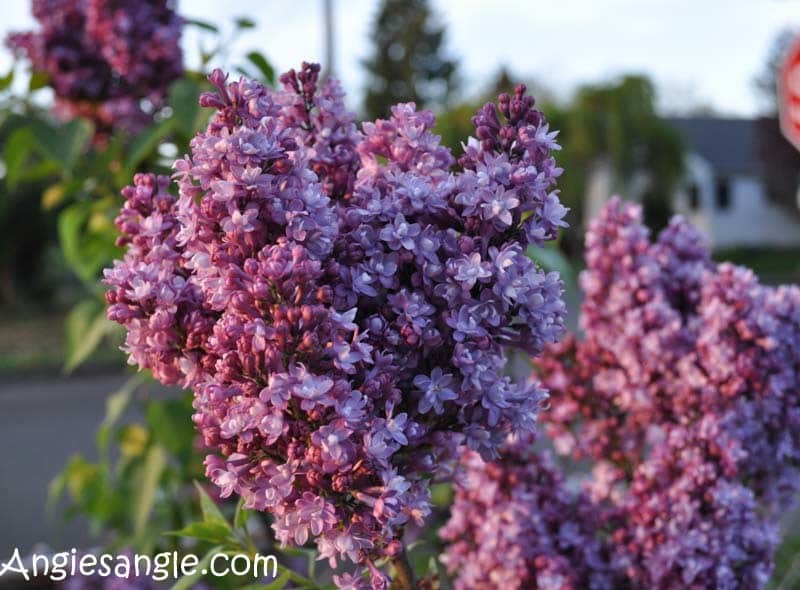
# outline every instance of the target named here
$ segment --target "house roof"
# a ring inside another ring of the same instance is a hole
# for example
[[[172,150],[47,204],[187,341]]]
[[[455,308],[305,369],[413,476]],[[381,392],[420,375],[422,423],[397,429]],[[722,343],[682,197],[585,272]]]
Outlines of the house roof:
[[[690,117],[688,118],[670,118],[666,120],[674,126],[681,136],[688,150],[695,152],[710,162],[716,173],[721,175],[744,174],[760,174],[761,166],[758,154],[756,121],[752,119],[705,117]]]

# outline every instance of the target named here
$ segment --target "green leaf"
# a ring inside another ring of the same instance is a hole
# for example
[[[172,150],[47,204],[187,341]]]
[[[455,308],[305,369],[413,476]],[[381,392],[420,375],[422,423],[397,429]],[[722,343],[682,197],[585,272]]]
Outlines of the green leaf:
[[[66,260],[73,268],[82,279],[85,275],[84,268],[85,261],[81,254],[81,237],[84,225],[88,214],[87,207],[83,204],[78,203],[71,206],[60,213],[58,220],[59,237],[62,251]],[[90,279],[91,275],[85,277],[85,279]]]
[[[231,527],[214,500],[210,498],[210,497],[199,482],[194,482],[200,498],[202,514],[203,514],[204,522],[210,522],[222,524],[227,527],[228,532],[232,531]]]
[[[117,233],[111,218],[117,207],[116,198],[77,202],[65,208],[59,215],[58,222],[59,240],[65,260],[79,277],[91,287],[96,285],[97,274],[100,269],[110,264],[111,260],[119,254],[119,248],[114,244]]]
[[[238,29],[251,29],[256,27],[256,22],[248,18],[244,17],[240,17],[235,19],[235,24]]]
[[[147,455],[140,476],[139,484],[137,488],[137,494],[134,499],[134,537],[141,539],[145,532],[147,524],[153,509],[160,480],[167,463],[167,456],[165,450],[159,445],[153,445]]]
[[[173,83],[169,92],[169,103],[173,111],[172,117],[175,123],[176,130],[186,138],[190,138],[198,131],[203,119],[201,116],[202,112],[198,101],[201,90],[200,86],[194,81],[186,78],[182,78]]]
[[[136,136],[131,143],[130,150],[124,168],[124,178],[128,179],[134,174],[140,164],[145,161],[148,157],[155,154],[159,143],[173,131],[173,119],[170,118],[156,124],[150,125],[138,134]]]
[[[87,490],[92,487],[99,475],[99,468],[94,464],[89,462],[81,454],[75,454],[70,459],[61,475],[64,479],[63,485],[60,481],[57,486],[69,491],[70,497],[74,500],[87,500]]]
[[[5,164],[8,184],[13,188],[24,176],[26,167],[25,164],[28,159],[35,144],[33,133],[30,127],[26,126],[17,129],[8,136],[3,149],[3,159]]]
[[[64,372],[70,373],[90,356],[95,350],[104,336],[113,329],[113,324],[106,318],[104,307],[99,301],[92,299],[80,303],[71,310],[66,319],[66,339]]]
[[[48,74],[42,71],[34,71],[31,75],[29,82],[28,87],[31,92],[38,90],[47,86],[49,82],[49,78]]]
[[[248,519],[249,521],[250,512],[244,508],[244,499],[241,497],[237,505],[234,517],[234,528],[237,530],[246,530]]]
[[[273,67],[263,55],[257,51],[253,51],[248,53],[246,57],[252,64],[258,68],[263,78],[268,84],[273,85],[275,81],[275,73]]]
[[[203,577],[202,571],[207,570],[214,556],[221,551],[222,547],[217,546],[209,550],[199,561],[194,574],[180,578],[171,588],[171,590],[189,590],[194,587],[195,582]]]
[[[452,503],[453,495],[453,489],[451,484],[443,483],[431,485],[430,492],[431,490],[431,501],[436,507],[447,508]]]
[[[51,481],[48,486],[48,494],[46,504],[46,512],[52,515],[56,505],[63,495],[67,485],[67,478],[66,469],[56,475]]]
[[[227,544],[230,540],[230,529],[226,526],[218,522],[194,522],[177,531],[171,531],[167,534],[184,538],[189,538],[207,541],[212,543]]]
[[[144,381],[145,377],[143,373],[138,373],[126,381],[120,389],[109,396],[106,400],[106,411],[105,416],[98,430],[97,437],[97,445],[101,455],[105,454],[112,429],[129,406],[136,388]]]
[[[192,453],[195,433],[191,417],[193,410],[189,396],[159,400],[154,400],[148,403],[146,411],[146,422],[156,440],[161,444],[173,455],[183,460],[189,461]]]
[[[31,126],[38,150],[46,157],[59,164],[66,174],[71,174],[78,159],[88,145],[94,131],[92,123],[84,119],[76,118],[59,127],[54,127],[40,120],[35,120]]]
[[[219,28],[215,25],[206,21],[198,19],[189,18],[185,18],[183,23],[193,26],[197,27],[201,29],[217,33],[219,32]]]
[[[15,71],[12,65],[12,67],[8,73],[0,78],[0,91],[3,91],[9,88],[13,82],[14,78]]]

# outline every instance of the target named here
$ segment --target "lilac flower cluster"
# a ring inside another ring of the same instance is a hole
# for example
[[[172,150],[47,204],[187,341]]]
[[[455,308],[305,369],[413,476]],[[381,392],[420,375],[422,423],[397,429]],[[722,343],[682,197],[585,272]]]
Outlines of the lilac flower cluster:
[[[531,432],[545,393],[535,381],[515,382],[504,374],[505,350],[513,346],[535,355],[562,333],[564,308],[558,274],[541,272],[525,254],[525,248],[555,238],[566,210],[559,204],[555,184],[560,171],[549,153],[558,145],[523,87],[500,100],[500,116],[488,105],[475,116],[478,138],[467,143],[461,169],[431,129],[435,118],[410,103],[395,106],[390,119],[365,123],[359,132],[334,80],[319,85],[317,64],[281,76],[283,88],[276,93],[246,78],[229,84],[218,70],[210,77],[218,92],[202,96],[200,104],[217,109],[207,129],[191,142],[191,155],[175,163],[178,198],[168,192],[169,179],[142,174],[123,193],[127,201],[117,221],[128,254],[107,272],[109,317],[127,327],[126,349],[132,363],[151,370],[163,383],[178,383],[195,391],[196,423],[213,454],[207,458],[207,474],[225,496],[239,494],[250,508],[273,513],[276,536],[284,544],[303,544],[313,536],[324,559],[354,561],[369,569],[371,588],[384,588],[387,581],[374,560],[399,554],[404,526],[429,514],[429,479],[449,475],[461,444],[492,458],[509,432]],[[340,587],[365,587],[361,569],[337,576]]]
[[[441,537],[449,543],[447,552],[442,558],[449,571],[459,573],[455,585],[457,590],[503,589],[512,590],[575,590],[587,588],[610,588],[613,580],[606,548],[596,537],[601,523],[588,496],[575,493],[568,488],[560,471],[545,454],[518,445],[504,451],[496,462],[486,463],[472,451],[461,459],[466,472],[456,491],[455,505],[450,521],[440,531]]]
[[[676,218],[651,244],[638,207],[614,199],[592,225],[587,237],[587,269],[580,279],[584,294],[581,322],[584,339],[571,338],[547,348],[536,370],[552,394],[552,411],[541,414],[556,451],[573,459],[593,460],[592,475],[583,484],[593,506],[591,522],[566,511],[556,527],[592,527],[593,539],[603,539],[611,577],[599,584],[595,569],[569,558],[579,587],[690,588],[763,588],[771,572],[779,517],[794,504],[800,484],[800,287],[763,287],[749,270],[711,261],[704,239],[681,218]],[[507,462],[494,466],[469,461],[470,487],[459,494],[446,534],[451,540],[489,511],[526,511],[534,522],[551,517],[525,494],[541,495],[533,464],[527,479],[507,488],[487,506],[474,496],[514,470]],[[447,564],[459,572],[461,588],[493,588],[466,573],[468,564],[481,563],[497,577],[509,574],[504,558],[491,563],[491,555],[508,553],[476,533],[469,533],[467,545],[454,543],[448,551]],[[504,544],[526,546],[536,543],[535,537],[513,531]],[[527,561],[528,576],[533,579],[547,570],[533,561]]]
[[[6,45],[30,59],[34,70],[46,74],[55,94],[57,113],[66,118],[83,116],[94,120],[100,137],[118,127],[134,131],[145,125],[153,112],[163,101],[169,84],[182,74],[182,52],[179,44],[183,20],[175,12],[172,0],[32,0],[32,11],[40,27],[39,31],[10,34]]]

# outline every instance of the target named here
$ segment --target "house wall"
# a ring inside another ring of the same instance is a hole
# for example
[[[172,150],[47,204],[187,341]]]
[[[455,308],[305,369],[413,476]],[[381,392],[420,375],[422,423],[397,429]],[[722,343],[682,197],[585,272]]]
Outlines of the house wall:
[[[684,187],[675,195],[674,209],[682,213],[708,235],[714,248],[726,248],[743,246],[764,247],[783,247],[800,246],[800,216],[794,217],[767,199],[763,184],[757,177],[745,175],[735,175],[728,178],[730,203],[726,209],[720,209],[716,201],[716,177],[708,162],[696,154],[688,154],[687,159],[687,180]],[[690,208],[688,185],[693,182],[698,186],[699,207],[695,209]]]

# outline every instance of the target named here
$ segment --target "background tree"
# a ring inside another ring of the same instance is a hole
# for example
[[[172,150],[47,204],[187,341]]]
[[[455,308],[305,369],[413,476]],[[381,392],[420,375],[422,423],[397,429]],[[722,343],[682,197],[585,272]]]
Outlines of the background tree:
[[[565,246],[570,253],[576,253],[581,249],[583,211],[590,173],[599,162],[609,165],[614,179],[612,191],[643,201],[646,221],[651,228],[658,230],[665,225],[671,212],[670,205],[671,196],[683,172],[683,148],[679,135],[665,120],[658,116],[655,107],[655,88],[646,76],[630,75],[613,82],[581,86],[566,109],[551,105],[545,109],[552,126],[562,130],[559,140],[563,148],[557,159],[566,171],[561,182],[563,201],[573,209],[569,219],[573,229],[567,233]],[[637,190],[630,184],[636,175],[645,179],[644,190]]]
[[[780,69],[787,51],[792,43],[797,37],[799,31],[787,29],[781,32],[774,40],[762,72],[755,78],[755,84],[764,104],[764,115],[758,118],[757,129],[758,154],[761,161],[763,178],[769,198],[794,215],[800,215],[797,197],[798,186],[800,182],[800,152],[786,140],[781,131],[778,116],[778,105],[777,82]]]
[[[387,116],[390,107],[399,102],[415,101],[417,106],[441,109],[448,106],[449,99],[457,84],[457,62],[444,54],[445,27],[437,22],[427,0],[383,0],[375,18],[371,38],[374,47],[372,56],[363,62],[369,73],[364,108],[368,119]]]

